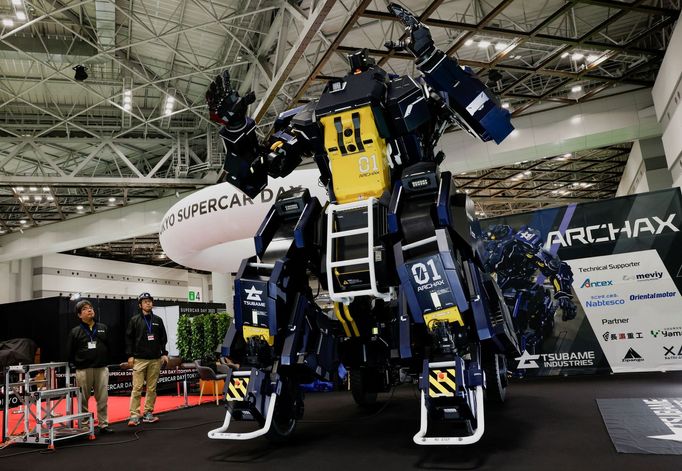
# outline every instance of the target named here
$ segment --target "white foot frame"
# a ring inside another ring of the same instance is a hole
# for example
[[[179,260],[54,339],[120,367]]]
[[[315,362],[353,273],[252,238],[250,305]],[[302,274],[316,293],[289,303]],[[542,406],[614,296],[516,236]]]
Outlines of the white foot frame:
[[[420,405],[421,409],[420,420],[420,430],[414,435],[413,440],[417,445],[466,445],[475,443],[480,440],[484,432],[484,411],[483,386],[477,386],[475,389],[477,427],[472,435],[460,437],[426,437],[428,425],[428,411],[426,405],[426,399],[425,392],[421,390],[421,398]]]

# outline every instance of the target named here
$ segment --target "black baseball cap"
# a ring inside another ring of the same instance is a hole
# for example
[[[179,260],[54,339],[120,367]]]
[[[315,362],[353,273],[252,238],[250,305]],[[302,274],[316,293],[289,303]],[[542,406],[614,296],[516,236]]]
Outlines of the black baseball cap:
[[[151,294],[147,292],[142,292],[138,297],[138,302],[140,302],[145,299],[149,299],[153,301],[153,298]]]

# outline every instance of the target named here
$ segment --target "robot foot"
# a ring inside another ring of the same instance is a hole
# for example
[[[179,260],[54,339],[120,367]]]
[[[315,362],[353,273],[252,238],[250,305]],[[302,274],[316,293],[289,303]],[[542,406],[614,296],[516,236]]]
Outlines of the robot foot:
[[[421,395],[420,406],[420,430],[413,436],[413,441],[419,445],[466,445],[475,443],[480,440],[484,432],[484,395],[482,377],[480,369],[470,367],[465,370],[462,358],[456,357],[454,361],[431,363],[425,365],[420,382]],[[427,436],[429,425],[429,418],[441,419],[445,423],[464,425],[466,431],[464,435],[439,434],[439,436]]]
[[[302,396],[299,392],[298,384],[278,374],[269,374],[253,367],[250,371],[231,371],[226,379],[225,398],[228,404],[225,419],[222,426],[208,432],[208,437],[212,439],[231,440],[247,440],[263,436],[273,441],[282,441],[291,436],[295,428],[297,420],[302,416],[303,407]],[[255,421],[261,427],[249,432],[227,432],[232,420],[239,421]]]

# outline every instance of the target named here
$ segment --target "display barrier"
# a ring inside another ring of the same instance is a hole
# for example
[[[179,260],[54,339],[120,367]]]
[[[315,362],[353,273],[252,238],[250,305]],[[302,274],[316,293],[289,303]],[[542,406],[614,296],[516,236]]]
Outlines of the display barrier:
[[[679,293],[682,280],[682,199],[678,188],[503,217],[481,220],[481,227],[484,234],[501,225],[511,226],[513,234],[532,228],[541,233],[546,250],[568,264],[573,271],[572,294],[577,310],[575,319],[562,320],[560,310],[555,314],[549,330],[537,334],[543,339],[534,351],[525,350],[512,366],[519,373],[530,376],[676,370],[682,369],[682,300]],[[539,269],[534,273],[536,285],[550,285]],[[487,253],[491,252],[498,241],[488,242]]]

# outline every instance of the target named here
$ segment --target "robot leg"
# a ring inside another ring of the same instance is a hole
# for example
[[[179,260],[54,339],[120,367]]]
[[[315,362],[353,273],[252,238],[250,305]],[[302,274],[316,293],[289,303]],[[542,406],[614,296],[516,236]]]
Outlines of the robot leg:
[[[486,385],[484,369],[488,370],[491,382],[503,389],[502,376],[506,378],[505,355],[519,351],[510,315],[501,292],[492,278],[483,272],[470,239],[471,229],[467,226],[466,201],[462,201],[462,206],[450,207],[458,202],[448,172],[442,172],[440,181],[435,170],[422,165],[412,175],[408,169],[403,173],[402,192],[394,192],[388,220],[399,228],[400,241],[393,248],[402,290],[406,297],[410,315],[416,327],[425,329],[431,336],[431,348],[425,348],[424,362],[420,378],[421,400],[421,426],[414,438],[415,443],[422,445],[450,444],[459,445],[474,443],[480,439],[484,430],[484,389]],[[466,426],[465,435],[427,436],[428,420],[434,418]]]
[[[241,365],[238,371],[230,370],[225,383],[225,397],[228,403],[225,421],[222,427],[209,432],[209,437],[214,439],[245,440],[263,435],[276,440],[290,437],[303,411],[303,398],[298,385],[314,376],[327,377],[334,364],[334,338],[321,318],[322,314],[313,301],[306,270],[313,252],[307,244],[321,210],[318,200],[311,198],[307,190],[294,189],[281,194],[255,237],[257,255],[243,261],[235,281],[235,321],[226,335],[222,353]],[[230,433],[226,431],[232,420],[254,420],[261,427],[249,433]]]

